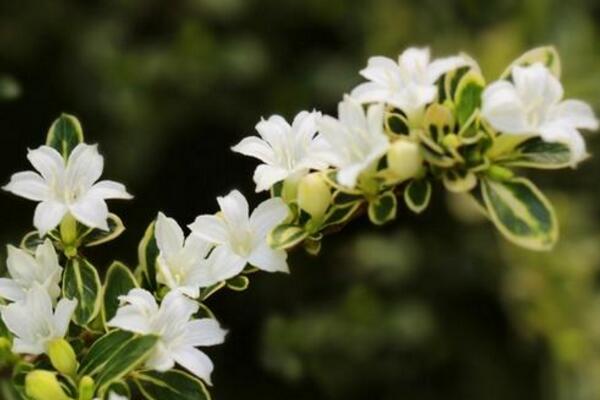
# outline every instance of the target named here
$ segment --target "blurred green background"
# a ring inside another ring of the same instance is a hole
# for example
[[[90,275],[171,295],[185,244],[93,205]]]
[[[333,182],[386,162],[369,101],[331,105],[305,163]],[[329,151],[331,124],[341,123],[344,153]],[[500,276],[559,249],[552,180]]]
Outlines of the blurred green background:
[[[187,224],[195,215],[216,210],[215,197],[237,187],[258,201],[251,178],[255,162],[230,152],[229,147],[250,133],[260,117],[278,113],[290,118],[299,110],[315,108],[333,114],[338,100],[362,79],[357,75],[370,55],[396,56],[408,45],[430,45],[437,57],[463,50],[477,58],[490,81],[518,54],[536,45],[555,44],[563,57],[563,79],[567,96],[585,99],[600,111],[600,3],[596,0],[444,0],[239,0],[0,1],[0,179],[7,182],[12,172],[27,168],[26,149],[41,145],[48,125],[64,110],[80,117],[88,142],[99,142],[106,159],[105,177],[125,182],[136,197],[132,202],[111,202],[111,209],[122,216],[128,229],[119,240],[91,252],[101,268],[115,257],[135,266],[136,246],[147,224],[159,209]],[[217,400],[238,399],[411,399],[529,399],[583,400],[600,398],[600,187],[600,161],[595,156],[575,170],[530,174],[556,204],[562,225],[561,241],[553,252],[537,254],[520,250],[500,239],[490,224],[483,221],[460,199],[446,197],[441,187],[434,194],[433,206],[419,218],[402,208],[398,221],[381,230],[361,221],[325,241],[321,257],[313,258],[297,252],[291,256],[292,276],[258,274],[247,292],[220,294],[209,303],[230,332],[226,345],[207,350],[216,363],[213,394]],[[15,244],[31,227],[33,203],[1,194],[0,240]],[[600,153],[600,142],[590,136],[590,153]]]

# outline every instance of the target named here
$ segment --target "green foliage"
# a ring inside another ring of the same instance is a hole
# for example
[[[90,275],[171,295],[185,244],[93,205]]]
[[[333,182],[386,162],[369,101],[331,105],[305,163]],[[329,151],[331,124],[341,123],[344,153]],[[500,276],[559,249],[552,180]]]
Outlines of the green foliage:
[[[308,232],[302,227],[291,224],[283,224],[276,227],[269,235],[267,239],[270,246],[276,249],[288,249],[300,243],[308,236]]]
[[[529,181],[523,178],[515,178],[505,181],[497,181],[489,179],[483,180],[481,186],[482,196],[491,219],[502,234],[509,240],[516,244],[532,250],[548,250],[552,248],[558,239],[558,225],[554,211],[550,203],[540,191]]]
[[[154,221],[147,228],[141,241],[138,246],[138,260],[139,264],[138,268],[142,275],[144,284],[148,289],[155,290],[157,289],[156,272],[156,262],[159,252],[154,235]]]
[[[240,275],[226,281],[226,286],[230,289],[236,291],[243,291],[247,289],[249,285],[249,278],[245,276],[241,275]]]
[[[548,142],[544,141],[540,138],[532,138],[518,144],[509,155],[496,161],[510,167],[521,167],[543,169],[558,169],[570,166],[571,162],[570,150],[567,145],[559,142]]]
[[[555,47],[551,46],[543,46],[528,51],[519,57],[502,73],[501,78],[509,77],[514,66],[524,66],[539,62],[543,64],[558,78],[560,78],[561,72],[561,64],[560,57]]]
[[[475,111],[479,109],[481,105],[481,95],[485,86],[485,82],[481,74],[475,71],[470,71],[462,77],[457,87],[455,97],[457,122],[463,127],[471,117]]]
[[[115,261],[109,268],[106,274],[104,287],[103,288],[103,301],[102,314],[104,322],[109,321],[116,313],[119,303],[119,296],[127,294],[132,289],[138,287],[138,284],[133,274],[127,266],[121,262]]]
[[[72,150],[80,143],[83,142],[83,133],[81,125],[76,117],[68,114],[62,114],[59,118],[54,121],[48,131],[47,136],[46,144],[55,149],[67,159]]]
[[[178,370],[173,370],[162,373],[154,371],[137,372],[133,375],[132,380],[144,399],[151,400],[176,399],[187,400],[210,400],[211,398],[203,383],[189,374]]]
[[[89,351],[82,361],[81,366],[78,372],[80,376],[89,376],[93,377],[101,393],[105,388],[113,382],[119,380],[137,367],[145,360],[152,350],[158,338],[150,335],[144,336],[137,335],[133,333],[119,330],[113,330],[100,338],[90,347]]]
[[[432,189],[431,184],[428,180],[424,179],[419,180],[411,180],[404,190],[404,199],[406,204],[410,210],[418,214],[424,211],[427,207],[430,201]]]
[[[116,215],[112,213],[109,213],[107,223],[109,228],[107,231],[99,229],[89,228],[79,224],[84,230],[79,236],[79,241],[83,246],[90,247],[99,245],[115,239],[123,233],[125,229],[125,227],[121,219]]]
[[[395,193],[391,191],[382,194],[372,201],[369,202],[368,211],[369,220],[377,225],[382,225],[392,220],[396,217],[397,207],[397,201]]]
[[[88,325],[97,316],[100,311],[102,300],[102,285],[97,270],[90,262],[83,258],[75,257],[67,260],[63,276],[62,288],[64,297],[77,300],[77,306],[72,320],[77,324],[83,327]]]

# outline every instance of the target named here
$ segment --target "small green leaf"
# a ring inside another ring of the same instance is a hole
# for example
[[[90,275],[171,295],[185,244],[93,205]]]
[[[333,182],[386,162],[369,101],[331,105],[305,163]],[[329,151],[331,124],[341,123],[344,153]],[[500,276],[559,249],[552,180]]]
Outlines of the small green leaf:
[[[89,351],[83,360],[79,372],[80,376],[88,375],[94,378],[97,386],[101,392],[106,387],[115,381],[119,380],[137,367],[144,361],[151,352],[158,338],[150,335],[143,336],[135,334],[131,332],[119,330],[113,330],[100,338],[92,345]]]
[[[511,64],[501,75],[501,79],[505,79],[511,75],[513,66],[527,66],[539,62],[545,65],[550,70],[552,74],[559,78],[561,73],[561,63],[559,55],[555,47],[551,46],[543,46],[528,51],[519,57],[514,61]]]
[[[355,213],[359,208],[363,202],[355,202],[353,203],[349,203],[344,206],[334,206],[330,208],[324,219],[323,228],[342,224],[348,221]]]
[[[84,246],[89,247],[96,246],[115,239],[123,233],[125,229],[123,222],[117,215],[110,213],[107,220],[109,229],[106,231],[95,228],[87,228],[85,232],[81,234],[79,238]]]
[[[241,275],[239,275],[226,281],[226,284],[229,289],[236,291],[243,291],[247,289],[249,285],[249,278],[245,276]]]
[[[146,230],[144,236],[138,246],[138,254],[139,266],[141,270],[148,289],[153,290],[157,290],[156,271],[156,262],[159,252],[154,235],[154,228],[155,222],[152,222]]]
[[[544,169],[558,169],[567,167],[571,165],[571,155],[569,147],[566,144],[557,142],[547,142],[537,136],[517,145],[513,151],[497,161],[505,166]]]
[[[73,315],[73,319],[75,323],[81,326],[85,326],[91,322],[96,316],[100,310],[101,304],[101,293],[102,289],[100,280],[96,268],[83,258],[75,257],[68,260],[64,271],[63,280],[63,296],[70,299],[77,299],[78,303],[75,311]]]
[[[109,268],[106,275],[103,293],[103,305],[102,309],[103,321],[106,322],[110,321],[116,313],[119,303],[118,297],[126,294],[132,289],[138,287],[138,284],[133,274],[127,266],[121,262],[115,261]]]
[[[485,82],[481,74],[472,70],[464,75],[461,79],[456,90],[455,99],[457,120],[460,126],[464,126],[471,117],[475,111],[479,109],[481,105],[481,95],[485,86]]]
[[[374,224],[378,225],[382,225],[392,220],[396,217],[397,207],[397,200],[395,194],[390,191],[384,193],[374,200],[369,203],[368,212],[369,218]]]
[[[409,183],[405,189],[404,194],[404,198],[407,205],[410,210],[418,214],[425,210],[429,204],[431,196],[432,189],[431,184],[428,180],[424,179],[418,180],[413,180]]]
[[[59,118],[54,121],[49,129],[47,136],[46,144],[55,149],[66,159],[67,159],[73,149],[84,140],[82,128],[80,123],[76,117],[68,114],[62,114]]]
[[[481,185],[482,195],[489,216],[499,230],[507,239],[516,244],[532,250],[550,250],[558,239],[558,223],[553,209],[550,203],[540,191],[529,180],[522,178],[513,178],[505,181],[496,181],[489,179],[483,180]]]
[[[469,171],[448,170],[444,175],[442,179],[445,187],[449,191],[455,193],[462,193],[471,191],[477,184],[477,178],[475,174]]]
[[[37,247],[43,243],[45,239],[40,237],[38,230],[32,231],[26,234],[21,241],[20,246],[21,248],[30,252],[34,253]]]
[[[171,370],[166,372],[146,371],[134,373],[132,379],[135,384],[146,400],[164,400],[168,399],[187,400],[211,400],[210,395],[202,381],[185,372],[177,370]]]
[[[283,224],[276,227],[269,235],[267,239],[270,246],[275,249],[288,249],[298,244],[305,239],[308,234],[302,227],[291,224]]]
[[[203,301],[207,299],[215,293],[224,287],[226,283],[222,281],[206,288],[201,288],[199,299]]]
[[[309,237],[304,241],[303,246],[306,252],[311,255],[315,256],[319,254],[322,246],[322,240],[321,242],[322,234],[321,237]]]
[[[340,191],[335,191],[332,197],[332,203],[336,206],[344,206],[358,202],[362,201],[365,198],[360,194],[351,194],[346,192]]]
[[[113,393],[124,397],[130,400],[131,396],[131,393],[128,385],[124,381],[120,380],[118,381],[114,381],[109,385],[107,385],[103,398],[103,400],[111,400],[110,394]]]

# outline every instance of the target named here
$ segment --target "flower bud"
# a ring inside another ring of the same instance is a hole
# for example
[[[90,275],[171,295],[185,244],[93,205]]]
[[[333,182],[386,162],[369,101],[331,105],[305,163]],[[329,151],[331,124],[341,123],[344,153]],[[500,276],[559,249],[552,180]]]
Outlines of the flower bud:
[[[86,375],[81,378],[79,385],[79,400],[92,400],[94,395],[95,387],[95,382],[91,377]]]
[[[319,219],[323,217],[331,202],[331,192],[329,187],[323,178],[320,173],[311,173],[302,178],[298,186],[297,200],[299,207],[311,215],[312,218]]]
[[[393,174],[396,181],[399,182],[415,177],[421,169],[423,160],[420,152],[419,145],[409,140],[400,139],[392,143],[387,155],[388,167]]]
[[[28,373],[25,379],[25,389],[27,397],[33,400],[46,400],[50,399],[55,400],[72,400],[63,390],[56,376],[56,373],[43,370],[35,370],[29,373]]]
[[[62,339],[56,339],[49,343],[48,348],[48,355],[52,364],[56,370],[67,376],[75,376],[78,366],[78,365],[75,353],[70,344],[66,340]]]

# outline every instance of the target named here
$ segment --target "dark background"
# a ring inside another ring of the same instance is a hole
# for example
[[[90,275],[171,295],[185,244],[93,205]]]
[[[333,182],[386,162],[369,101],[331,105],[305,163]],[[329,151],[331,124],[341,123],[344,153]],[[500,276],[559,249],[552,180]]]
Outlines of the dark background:
[[[128,229],[119,240],[89,252],[101,270],[115,257],[135,267],[137,242],[159,209],[186,225],[198,214],[216,211],[215,197],[239,187],[255,204],[264,197],[255,194],[251,177],[256,161],[232,153],[228,148],[249,134],[260,117],[278,113],[290,119],[300,110],[314,108],[331,114],[343,95],[362,79],[357,74],[371,54],[395,57],[409,45],[429,45],[438,57],[466,50],[480,61],[486,77],[492,81],[511,60],[530,47],[555,43],[563,57],[563,79],[567,97],[582,98],[600,109],[600,3],[595,0],[478,1],[474,0],[369,0],[359,1],[325,0],[15,1],[1,0],[0,5],[0,179],[7,183],[11,173],[27,168],[26,149],[42,145],[48,125],[64,110],[81,118],[87,142],[99,143],[106,162],[104,177],[124,182],[136,197],[130,202],[111,201],[110,208],[122,217]],[[315,259],[298,252],[291,255],[292,276],[258,274],[245,293],[223,292],[208,302],[230,332],[226,345],[206,350],[216,363],[213,394],[216,399],[529,399],[586,400],[600,398],[600,299],[597,286],[600,257],[599,191],[600,163],[595,156],[577,169],[530,174],[556,205],[562,223],[561,242],[551,253],[535,254],[518,249],[499,238],[490,224],[481,220],[460,199],[448,198],[438,186],[431,209],[417,218],[401,207],[398,221],[380,230],[361,220],[325,242],[322,255]],[[15,244],[31,227],[34,203],[0,193],[0,240]],[[590,136],[590,152],[597,153],[599,141]]]

